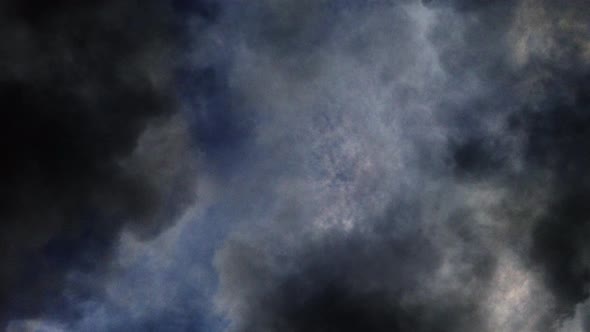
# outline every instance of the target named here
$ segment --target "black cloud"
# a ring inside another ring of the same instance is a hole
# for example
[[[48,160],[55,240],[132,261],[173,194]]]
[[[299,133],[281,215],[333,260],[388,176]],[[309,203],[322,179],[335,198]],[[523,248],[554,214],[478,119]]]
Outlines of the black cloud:
[[[521,120],[527,134],[527,155],[531,168],[540,168],[547,172],[551,179],[552,198],[547,212],[541,219],[534,232],[532,259],[546,271],[545,280],[559,301],[560,309],[570,313],[574,310],[574,305],[586,299],[590,295],[587,288],[590,281],[590,266],[586,258],[590,248],[587,239],[590,234],[590,214],[587,208],[587,202],[590,197],[590,178],[588,174],[590,159],[585,151],[590,143],[590,97],[588,72],[586,68],[575,75],[568,75],[566,82],[559,82],[559,86],[552,90],[557,92],[561,89],[566,89],[573,96],[569,99],[558,96],[548,100],[548,109],[528,115]]]
[[[485,330],[487,322],[481,303],[481,297],[485,297],[496,266],[496,259],[493,252],[478,244],[477,236],[469,233],[469,215],[452,216],[452,228],[440,231],[440,237],[450,236],[455,244],[450,246],[435,238],[419,225],[423,223],[419,201],[410,200],[389,209],[385,215],[365,220],[351,231],[335,231],[319,236],[298,234],[299,241],[287,250],[273,239],[245,240],[239,236],[231,240],[219,257],[219,266],[226,280],[222,280],[222,286],[240,288],[236,293],[243,293],[244,307],[235,318],[237,331],[464,331]],[[464,270],[453,277],[462,285],[460,290],[448,291],[436,278],[452,248],[463,248],[458,259]],[[405,231],[404,225],[413,224]],[[231,284],[231,280],[240,284]]]
[[[530,185],[532,177],[542,178],[542,188],[530,189],[545,192],[548,198],[540,208],[544,211],[541,216],[536,218],[530,234],[531,240],[529,248],[520,254],[532,270],[541,271],[542,279],[556,301],[552,321],[558,321],[573,314],[577,305],[587,300],[589,295],[590,269],[587,259],[590,249],[586,240],[590,230],[590,217],[585,206],[590,194],[588,183],[588,169],[590,160],[585,152],[590,141],[590,99],[588,61],[579,38],[584,39],[579,32],[553,27],[554,31],[548,32],[543,38],[555,38],[557,51],[546,48],[538,54],[530,54],[526,65],[508,74],[509,79],[496,82],[497,98],[507,100],[510,106],[495,112],[504,114],[504,130],[501,135],[481,132],[464,136],[464,141],[451,147],[455,172],[459,178],[471,178],[478,177],[484,181],[503,179],[511,184],[502,185],[513,192],[518,192]],[[538,1],[538,8],[551,9],[551,14],[545,18],[550,25],[561,17],[567,17],[572,25],[587,18],[588,12],[574,2],[560,8],[556,7],[556,3]],[[506,143],[510,137],[519,137],[518,150],[510,149]],[[515,159],[521,160],[522,164],[518,170],[510,168],[510,162]],[[513,94],[523,84],[530,93],[522,95]],[[522,83],[531,77],[533,82]],[[530,96],[536,94],[542,95],[536,98]],[[519,205],[518,199],[511,204]]]
[[[169,188],[161,188],[158,172],[141,162],[132,162],[138,144],[148,128],[166,123],[177,113],[172,74],[177,50],[173,10],[163,1],[58,1],[50,2],[26,0],[22,1],[4,1],[0,6],[2,25],[0,29],[0,107],[1,111],[0,132],[0,238],[0,321],[36,315],[59,297],[65,274],[72,268],[94,271],[100,270],[109,257],[118,233],[125,225],[148,234],[160,229],[173,215],[172,205],[165,203]]]

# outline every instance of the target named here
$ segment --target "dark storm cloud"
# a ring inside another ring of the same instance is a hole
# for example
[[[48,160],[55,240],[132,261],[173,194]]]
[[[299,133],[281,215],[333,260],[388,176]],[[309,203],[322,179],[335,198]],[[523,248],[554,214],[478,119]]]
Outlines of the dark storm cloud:
[[[175,110],[173,69],[176,64],[177,49],[173,11],[168,3],[161,1],[26,1],[5,1],[1,3],[0,54],[0,150],[2,161],[0,165],[0,321],[36,315],[48,302],[59,297],[64,276],[71,267],[88,271],[100,271],[109,257],[120,230],[125,226],[147,235],[159,230],[189,198],[191,180],[178,179],[190,171],[188,151],[178,151],[188,147],[179,132],[184,130]]]
[[[4,320],[43,313],[63,318],[59,325],[79,331],[98,326],[107,329],[207,329],[209,315],[202,312],[213,284],[210,268],[201,266],[216,246],[215,266],[220,286],[215,300],[231,331],[587,331],[590,273],[589,220],[585,202],[590,199],[589,158],[585,152],[590,136],[590,71],[589,11],[583,1],[465,1],[461,0],[401,1],[219,1],[77,2],[64,0],[48,5],[30,1],[3,4],[4,22],[0,76],[2,160],[0,310]],[[210,213],[203,213],[218,239],[195,236],[189,212],[175,228],[149,243],[141,243],[125,232],[114,261],[112,247],[123,227],[144,236],[156,233],[188,202],[195,168],[188,147],[199,149],[209,183],[199,190],[209,195]],[[85,296],[88,286],[68,283],[69,299],[49,299],[61,293],[66,273],[73,269],[103,287],[103,293]],[[120,262],[117,279],[104,263]],[[38,323],[25,320],[11,323],[16,328]],[[188,51],[179,56],[176,43],[186,43]],[[231,234],[219,245],[227,227]],[[73,302],[73,310],[57,304]]]
[[[419,202],[412,201],[389,210],[386,215],[365,221],[352,231],[333,231],[324,235],[298,234],[299,241],[284,252],[281,245],[271,238],[262,239],[258,242],[246,241],[238,236],[230,240],[228,246],[220,253],[222,285],[230,288],[224,291],[238,293],[246,302],[237,304],[234,329],[238,331],[465,331],[484,330],[486,322],[477,296],[484,296],[495,266],[492,253],[477,252],[480,248],[473,248],[471,253],[461,253],[460,261],[465,271],[455,282],[462,284],[463,289],[450,292],[437,279],[449,250],[418,226],[411,226],[411,230],[401,231],[404,223],[422,224]],[[457,232],[452,232],[456,247],[467,245]],[[473,291],[477,292],[476,297],[469,293]]]
[[[503,136],[485,134],[470,138],[453,150],[456,169],[463,175],[476,172],[488,177],[502,177],[526,188],[528,179],[542,175],[544,188],[536,188],[548,192],[548,198],[543,207],[543,214],[534,220],[534,225],[531,231],[531,245],[524,258],[535,269],[541,269],[543,281],[555,299],[555,319],[573,314],[577,304],[587,300],[590,280],[590,266],[588,262],[589,247],[586,240],[589,233],[590,217],[584,206],[589,197],[588,174],[589,160],[585,151],[589,142],[590,122],[589,84],[588,32],[582,28],[588,20],[590,14],[584,5],[574,2],[562,6],[550,1],[524,1],[511,14],[520,26],[522,40],[512,40],[515,54],[525,55],[525,59],[516,59],[522,65],[515,69],[511,79],[498,86],[499,98],[510,96],[514,98],[505,118]],[[522,142],[517,151],[511,151],[500,143],[510,136],[520,138]],[[510,155],[516,152],[522,162],[521,169],[517,171],[508,167]]]
[[[556,297],[561,310],[571,313],[574,309],[574,305],[586,299],[589,295],[588,286],[590,282],[590,264],[588,260],[590,249],[587,239],[590,232],[590,215],[587,208],[587,202],[590,197],[590,179],[588,173],[590,159],[585,152],[590,141],[590,107],[589,72],[587,67],[578,68],[576,75],[568,75],[564,82],[557,82],[558,86],[552,89],[557,95],[546,97],[546,104],[541,111],[529,112],[525,113],[518,119],[519,129],[525,131],[527,140],[525,151],[529,169],[539,169],[547,174],[552,194],[548,209],[535,228],[532,255],[533,262],[540,265],[545,270],[545,281]],[[559,90],[563,89],[564,84],[570,97],[559,96]]]

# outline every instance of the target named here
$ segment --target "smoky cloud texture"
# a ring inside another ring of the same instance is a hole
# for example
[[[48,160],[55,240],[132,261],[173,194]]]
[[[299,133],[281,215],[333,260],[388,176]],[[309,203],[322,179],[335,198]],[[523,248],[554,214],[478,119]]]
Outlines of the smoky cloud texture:
[[[585,1],[521,0],[515,1],[419,0],[103,1],[14,1],[0,3],[0,110],[1,178],[0,197],[0,327],[15,330],[43,326],[74,330],[102,329],[225,330],[236,332],[395,331],[570,332],[589,331],[590,303],[590,176],[590,108],[590,8]],[[194,201],[197,191],[205,199]]]
[[[236,57],[232,83],[261,112],[273,110],[270,123],[283,125],[282,132],[259,127],[260,141],[283,160],[297,159],[312,174],[302,179],[292,171],[277,192],[289,194],[263,222],[236,230],[216,256],[221,285],[217,300],[220,311],[228,315],[231,331],[565,331],[579,318],[579,330],[585,331],[590,280],[590,216],[586,207],[590,192],[588,172],[589,117],[590,11],[582,1],[369,1],[340,7],[329,2],[262,1],[238,30],[247,35]],[[281,154],[287,149],[296,155]]]
[[[132,229],[142,236],[152,234],[169,224],[177,210],[189,202],[194,164],[188,151],[190,143],[183,120],[179,118],[174,92],[174,74],[178,53],[173,7],[164,1],[3,1],[0,5],[0,106],[2,117],[0,124],[0,183],[0,323],[23,317],[33,317],[59,304],[68,271],[73,269],[100,274],[106,266],[119,233],[124,228]]]

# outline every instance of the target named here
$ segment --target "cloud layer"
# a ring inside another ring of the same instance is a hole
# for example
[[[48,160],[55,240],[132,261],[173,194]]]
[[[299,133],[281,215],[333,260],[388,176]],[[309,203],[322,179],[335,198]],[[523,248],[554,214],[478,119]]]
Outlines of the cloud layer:
[[[8,2],[1,7],[5,20],[0,87],[5,120],[0,131],[4,151],[1,194],[0,319],[11,329],[83,330],[293,331],[587,331],[590,282],[590,215],[585,203],[590,197],[588,143],[590,139],[590,53],[589,10],[583,1],[520,0],[516,1],[411,0],[343,1],[153,1],[137,3],[60,1],[48,7],[33,1]]]

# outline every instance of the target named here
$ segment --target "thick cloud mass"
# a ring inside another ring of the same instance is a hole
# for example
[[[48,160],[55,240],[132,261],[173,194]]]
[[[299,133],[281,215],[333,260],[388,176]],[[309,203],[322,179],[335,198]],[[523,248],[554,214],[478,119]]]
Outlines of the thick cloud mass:
[[[590,8],[585,1],[520,0],[512,1],[425,0],[316,1],[310,0],[208,1],[60,1],[49,4],[39,1],[8,1],[0,5],[0,93],[2,162],[0,166],[0,322],[10,330],[139,330],[267,332],[385,331],[590,332],[590,209],[590,154]]]
[[[35,314],[60,296],[64,274],[72,268],[94,271],[101,269],[119,232],[125,224],[143,234],[153,233],[172,217],[171,207],[182,205],[188,191],[177,186],[174,204],[164,202],[176,178],[188,170],[181,160],[166,160],[179,155],[173,150],[182,148],[174,133],[182,128],[174,117],[177,102],[173,99],[172,74],[176,46],[173,34],[172,12],[168,4],[158,1],[21,1],[3,1],[0,5],[1,35],[0,88],[0,147],[1,151],[0,176],[0,321]],[[154,139],[154,135],[163,131],[165,136]]]
[[[571,77],[571,87],[569,92],[573,95],[571,102],[558,98],[543,114],[533,114],[521,121],[525,122],[528,142],[526,151],[532,167],[539,167],[548,172],[551,179],[552,197],[546,213],[539,222],[534,231],[533,260],[546,270],[546,282],[553,291],[561,305],[571,310],[572,305],[585,299],[589,295],[588,284],[590,280],[590,267],[588,259],[590,248],[587,239],[590,229],[590,216],[586,206],[590,191],[587,172],[590,160],[584,152],[590,138],[589,105],[588,77],[578,81],[575,77]]]
[[[418,215],[405,216],[398,209],[393,209],[384,216],[380,217],[367,229],[344,232],[334,232],[296,246],[294,251],[286,254],[270,255],[269,261],[261,259],[256,248],[248,247],[242,240],[233,240],[220,256],[224,260],[230,260],[233,264],[221,270],[229,279],[239,284],[228,290],[245,298],[241,314],[246,316],[244,321],[238,319],[239,330],[250,331],[470,331],[481,328],[482,319],[477,300],[468,298],[471,291],[485,297],[477,288],[484,289],[494,268],[494,258],[486,254],[473,253],[470,257],[459,258],[465,265],[466,272],[456,281],[465,284],[471,282],[476,284],[448,293],[436,282],[437,273],[442,267],[445,251],[419,228],[399,234],[396,230],[404,221],[415,221]],[[412,210],[417,208],[404,206]],[[264,239],[272,243],[273,239]]]
[[[258,107],[276,112],[270,116],[275,125],[285,125],[280,133],[267,128],[259,132],[273,151],[297,151],[295,157],[312,175],[302,179],[295,173],[283,175],[288,189],[279,185],[278,193],[289,192],[278,208],[303,212],[272,212],[262,227],[238,229],[215,258],[222,282],[217,303],[232,321],[230,329],[237,331],[532,331],[585,330],[584,313],[590,282],[587,201],[589,197],[587,148],[590,129],[588,118],[589,10],[580,2],[524,1],[385,1],[325,10],[325,3],[267,4],[260,17],[267,17],[264,31],[253,30],[236,61],[235,80]]]

